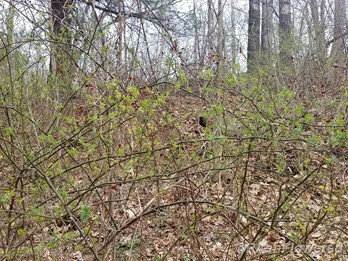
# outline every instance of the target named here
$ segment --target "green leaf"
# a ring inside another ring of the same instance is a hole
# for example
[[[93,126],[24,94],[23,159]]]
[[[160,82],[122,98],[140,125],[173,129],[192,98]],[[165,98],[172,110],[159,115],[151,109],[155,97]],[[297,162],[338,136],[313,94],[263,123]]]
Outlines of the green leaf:
[[[67,201],[66,200],[68,196],[68,195],[67,191],[60,191],[60,193],[59,193],[61,197],[63,200],[63,201]]]
[[[134,47],[130,47],[129,50],[129,52],[133,55],[135,55],[135,48]]]
[[[14,129],[12,127],[9,127],[5,128],[6,137],[7,136],[13,136],[14,134]]]
[[[133,97],[138,98],[140,94],[139,90],[137,90],[139,89],[133,86],[132,86],[128,88],[128,90],[132,95]]]
[[[222,145],[226,144],[227,140],[227,137],[223,135],[221,135],[220,138],[220,142]]]
[[[314,116],[312,114],[308,113],[307,113],[304,118],[304,122],[308,124],[310,124],[314,122],[315,120]]]
[[[295,110],[296,116],[301,117],[303,114],[305,110],[304,109],[303,105],[301,104],[299,105],[295,108]]]
[[[25,234],[25,230],[23,229],[19,229],[18,228],[17,233],[19,236],[24,236]]]
[[[165,66],[172,67],[174,66],[173,60],[171,58],[167,58],[165,64],[167,65]]]
[[[91,206],[89,205],[82,204],[80,210],[81,220],[83,223],[87,223],[89,221],[91,214]]]

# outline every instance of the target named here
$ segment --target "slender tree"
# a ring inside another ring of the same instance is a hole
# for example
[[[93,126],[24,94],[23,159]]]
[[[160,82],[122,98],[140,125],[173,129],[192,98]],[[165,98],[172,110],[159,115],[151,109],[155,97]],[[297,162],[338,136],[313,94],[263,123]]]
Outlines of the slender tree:
[[[226,50],[226,56],[228,56],[230,57],[230,61],[232,65],[235,65],[237,61],[237,57],[239,49],[238,46],[238,40],[236,36],[237,35],[236,22],[236,14],[235,10],[234,3],[235,2],[231,1],[230,6],[230,29],[227,31],[230,31],[232,35],[231,34],[231,39],[230,41],[226,41],[226,43],[230,42],[230,49],[228,53]]]
[[[223,2],[222,0],[218,0],[218,8],[217,21],[218,29],[217,46],[218,66],[218,72],[220,77],[222,72],[224,64],[224,58],[225,38],[224,26],[223,17]]]
[[[212,39],[213,35],[213,2],[212,0],[208,0],[207,3],[208,7],[207,16],[207,45],[208,53],[211,53],[213,48],[213,43]]]
[[[125,36],[125,22],[126,18],[125,14],[124,5],[123,1],[119,0],[118,2],[117,0],[117,10],[120,15],[120,18],[118,22],[117,39],[116,46],[117,60],[118,66],[119,68],[122,64],[122,54],[125,53],[124,47],[125,41],[124,34]]]
[[[193,59],[196,66],[199,64],[200,48],[199,29],[198,21],[197,8],[196,0],[194,0],[193,3],[193,16],[194,22],[193,20],[194,32],[194,42]]]

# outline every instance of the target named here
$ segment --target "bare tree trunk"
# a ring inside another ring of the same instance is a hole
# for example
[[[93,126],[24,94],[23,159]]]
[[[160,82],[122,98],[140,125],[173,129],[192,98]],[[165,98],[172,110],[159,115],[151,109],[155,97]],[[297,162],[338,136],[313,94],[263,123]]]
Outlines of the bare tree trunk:
[[[212,52],[213,44],[212,40],[213,34],[212,26],[213,20],[213,5],[212,0],[208,0],[208,13],[207,30],[207,43],[208,53],[210,53]]]
[[[10,0],[9,3],[9,11],[6,18],[6,27],[7,39],[7,43],[8,45],[12,45],[13,43],[13,34],[14,24],[15,8],[15,2],[12,0]]]
[[[273,0],[262,0],[262,18],[261,39],[261,45],[262,57],[262,61],[264,64],[268,64],[271,60],[272,48],[272,22],[273,4]]]
[[[212,25],[213,21],[213,4],[212,0],[207,0],[207,24],[206,28],[205,26],[202,27],[203,31],[202,35],[206,36],[204,38],[204,39],[201,57],[200,64],[200,66],[204,66],[205,62],[205,58],[207,57],[207,53],[209,56],[212,52],[213,47],[213,43],[212,39],[213,35]]]
[[[218,7],[217,22],[218,28],[217,47],[217,53],[218,59],[217,64],[219,78],[222,75],[224,66],[224,56],[225,40],[225,36],[223,18],[223,0],[218,0]]]
[[[200,47],[199,30],[198,19],[197,14],[197,10],[196,1],[194,0],[193,7],[194,25],[194,48],[193,60],[194,60],[195,67],[198,67],[199,63],[200,53]]]
[[[230,59],[233,66],[236,64],[238,52],[238,41],[236,35],[236,23],[235,12],[234,8],[233,1],[231,1],[230,9],[231,15],[231,21],[230,19],[231,26],[232,38],[230,42],[231,46],[231,57]]]
[[[71,28],[72,22],[71,15],[73,4],[73,0],[51,0],[51,16],[52,22],[50,64],[50,74],[48,78],[49,83],[58,88],[52,88],[55,98],[59,103],[65,94],[69,93],[71,90],[74,73],[75,65],[73,60],[71,43],[72,45],[72,33]]]
[[[16,68],[20,66],[17,61],[13,53],[14,48],[13,45],[14,41],[13,37],[14,29],[14,19],[16,11],[13,0],[9,1],[9,8],[7,13],[5,14],[6,18],[5,22],[6,30],[5,34],[0,30],[0,55],[1,59],[0,61],[1,81],[7,78],[10,84],[9,98],[4,98],[8,95],[4,93],[0,86],[0,93],[2,98],[0,102],[0,105],[5,105],[6,108],[12,107],[15,103],[16,96],[15,95],[16,91],[14,82],[17,77],[15,76]],[[3,120],[7,120],[7,126],[13,128],[12,110],[6,109],[6,116]],[[14,152],[14,148],[10,148],[11,156],[12,156]],[[13,144],[14,138],[11,134],[10,139]]]
[[[72,6],[72,0],[51,0],[52,22],[52,37],[53,42],[51,46],[50,72],[58,78],[65,78],[71,71],[70,65],[66,62],[72,57],[69,57],[71,46],[71,38],[70,34],[71,22],[72,22],[70,17]]]
[[[122,65],[122,57],[124,46],[124,42],[125,17],[121,16],[120,15],[120,19],[118,22],[118,34],[116,46],[117,60],[117,68],[120,68]],[[120,14],[123,13],[124,13],[123,7],[124,7],[123,1],[119,0],[118,2],[117,0],[117,9]]]
[[[257,68],[259,56],[260,44],[260,0],[249,0],[249,11],[248,30],[248,34],[247,63],[248,71],[253,71]]]
[[[207,51],[207,41],[205,36],[208,34],[206,34],[207,30],[207,27],[203,25],[201,25],[200,28],[200,35],[202,35],[203,36],[201,44],[200,52],[199,63],[200,67],[204,67]],[[203,19],[201,15],[200,17],[200,21],[202,21],[204,18]]]
[[[312,17],[312,24],[313,30],[314,36],[313,34],[314,42],[314,49],[315,47],[314,53],[316,53],[321,63],[323,62],[326,56],[325,42],[324,27],[324,21],[321,20],[319,9],[319,5],[317,0],[311,0],[310,2],[310,6]],[[324,2],[324,0],[321,1]]]
[[[334,15],[334,40],[332,46],[331,52],[330,56],[336,60],[343,60],[345,56],[345,48],[348,46],[345,46],[345,33],[347,29],[346,27],[345,29],[346,15],[346,1],[344,0],[335,0]]]
[[[279,3],[279,42],[280,60],[282,64],[288,66],[288,65],[292,65],[293,61],[292,56],[292,49],[293,41],[292,32],[291,9],[291,1],[289,0],[280,0]]]

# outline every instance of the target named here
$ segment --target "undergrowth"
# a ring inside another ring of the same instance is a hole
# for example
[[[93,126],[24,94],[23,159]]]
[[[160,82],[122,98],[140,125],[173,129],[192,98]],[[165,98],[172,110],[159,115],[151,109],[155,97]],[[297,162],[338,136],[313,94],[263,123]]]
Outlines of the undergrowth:
[[[348,90],[346,84],[335,88],[335,92],[319,93],[305,92],[292,81],[281,85],[274,74],[254,78],[241,74],[222,81],[205,81],[199,95],[184,87],[182,81],[174,82],[159,91],[156,84],[122,86],[119,80],[99,81],[63,94],[57,100],[50,92],[55,86],[42,87],[42,83],[27,80],[28,91],[13,95],[12,104],[3,102],[0,109],[0,164],[1,168],[0,209],[0,255],[7,260],[54,260],[78,258],[104,260],[236,260],[244,258],[248,260],[291,260],[298,258],[313,260],[324,260],[347,257],[347,183],[348,153],[347,110]],[[207,123],[205,127],[199,126],[198,117],[204,117]]]

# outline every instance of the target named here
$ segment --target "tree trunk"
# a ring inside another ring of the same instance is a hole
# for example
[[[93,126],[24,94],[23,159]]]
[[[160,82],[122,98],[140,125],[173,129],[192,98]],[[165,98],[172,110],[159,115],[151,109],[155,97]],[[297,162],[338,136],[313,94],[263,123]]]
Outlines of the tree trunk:
[[[236,66],[235,65],[237,61],[238,51],[239,50],[238,45],[238,41],[236,35],[237,35],[236,30],[236,22],[234,6],[232,1],[230,5],[230,11],[231,15],[230,19],[231,27],[232,38],[230,42],[231,53],[230,54],[231,58],[230,59],[232,66]]]
[[[337,61],[335,62],[340,62],[344,60],[345,54],[345,34],[347,29],[345,28],[346,16],[345,0],[335,0],[334,15],[334,40],[332,46],[331,53],[331,57]]]
[[[217,47],[217,52],[218,60],[217,62],[218,76],[221,77],[223,73],[224,61],[224,57],[225,37],[224,29],[223,16],[223,2],[222,0],[218,0],[218,9],[217,22],[218,28]]]
[[[273,0],[262,0],[262,19],[261,38],[261,42],[262,60],[264,64],[266,64],[270,63],[272,50],[271,51],[272,45],[272,26]]]
[[[212,0],[208,0],[208,13],[207,30],[207,45],[208,53],[212,54],[213,44],[212,40],[213,34],[212,26],[213,18],[213,5]]]
[[[260,42],[260,0],[249,0],[249,11],[248,30],[248,34],[247,63],[248,71],[253,71],[257,68],[259,56]]]
[[[200,63],[200,44],[199,31],[199,27],[197,13],[197,8],[196,1],[194,0],[193,6],[193,10],[194,28],[194,51],[193,58],[196,69]]]
[[[202,51],[200,61],[200,66],[203,67],[206,61],[206,56],[211,57],[213,46],[212,38],[213,36],[212,24],[213,20],[213,5],[212,0],[207,0],[207,21],[206,26],[202,26],[202,34],[204,37],[203,36]]]
[[[318,55],[317,56],[321,64],[324,60],[326,56],[325,44],[324,25],[324,21],[321,20],[319,9],[319,5],[317,0],[311,0],[310,2],[310,6],[312,18],[312,22],[314,45],[314,53]],[[323,3],[324,0],[322,0]]]
[[[293,43],[292,34],[291,9],[291,1],[289,0],[280,0],[279,3],[279,42],[280,60],[282,64],[287,66],[292,64],[293,63],[292,54],[292,47]]]
[[[72,77],[72,70],[71,43],[71,27],[72,19],[71,21],[72,0],[51,0],[52,22],[52,35],[50,67],[51,76],[55,76],[54,79],[59,81],[63,88],[66,88],[70,85]]]
[[[125,27],[125,21],[126,17],[122,15],[119,20],[118,23],[118,29],[117,36],[118,34],[116,45],[117,68],[121,68],[123,63],[122,59],[125,47],[124,49],[124,47],[125,41],[124,43]],[[120,14],[123,13],[124,13],[124,4],[122,0],[118,0],[120,1],[117,1],[117,9]]]

